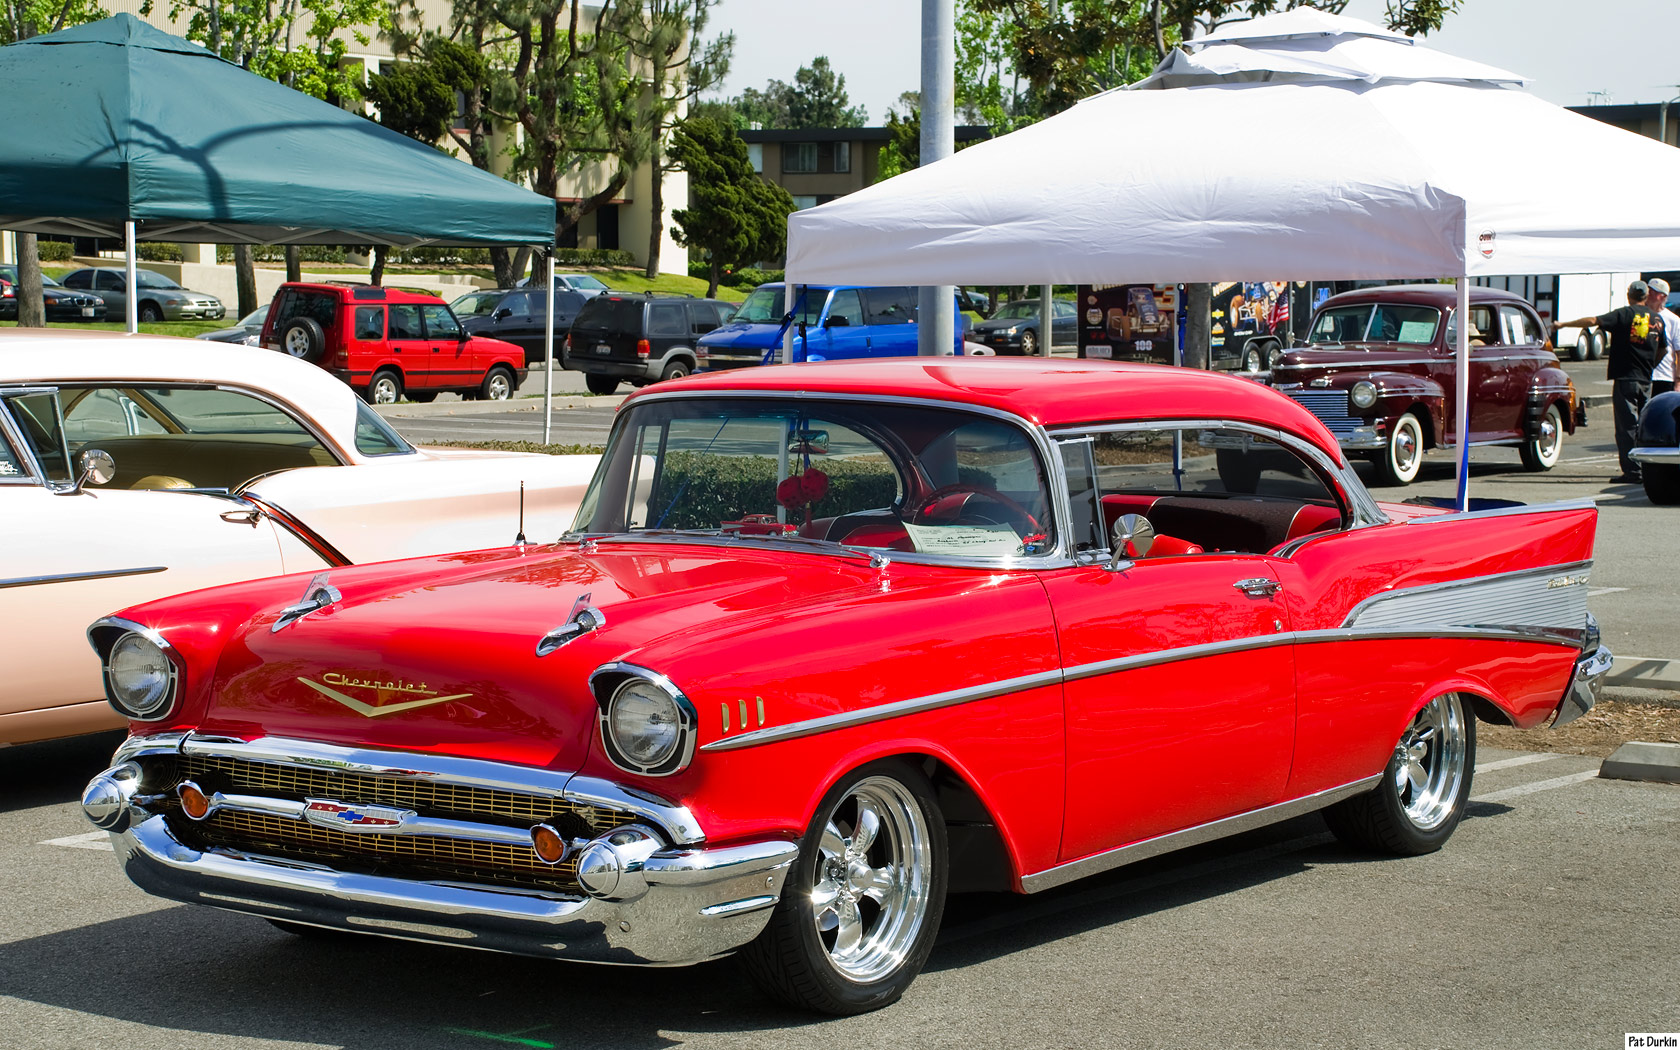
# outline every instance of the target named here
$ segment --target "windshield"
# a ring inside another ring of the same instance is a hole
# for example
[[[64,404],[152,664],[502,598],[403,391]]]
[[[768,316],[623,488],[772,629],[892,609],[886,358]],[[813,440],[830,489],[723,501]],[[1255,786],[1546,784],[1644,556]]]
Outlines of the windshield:
[[[1327,308],[1320,313],[1313,325],[1309,339],[1310,343],[1334,343],[1364,341],[1427,345],[1434,342],[1440,319],[1440,311],[1433,307],[1416,305],[1383,303]]]
[[[575,532],[612,534],[678,530],[739,538],[762,537],[818,541],[936,555],[1006,557],[1044,554],[1054,547],[1048,490],[1036,447],[1024,431],[1003,421],[962,411],[910,406],[770,398],[650,402],[633,405],[615,429],[574,525]]]
[[[787,311],[783,302],[784,290],[782,286],[761,286],[752,292],[731,317],[731,322],[780,324]],[[796,305],[800,301],[798,296],[803,295],[803,303],[800,307],[798,321],[808,324],[816,324],[820,316],[822,307],[828,297],[829,289],[812,287],[796,293]]]
[[[1002,307],[991,319],[1037,319],[1040,315],[1040,303],[1035,300],[1022,300],[1009,303]]]
[[[457,317],[481,316],[490,314],[505,293],[497,292],[486,292],[482,293],[470,293],[459,297],[450,303],[450,307]]]
[[[13,265],[0,266],[0,279],[14,285],[19,284],[20,280],[17,267]],[[44,287],[59,286],[59,282],[43,272],[40,277]]]
[[[586,275],[572,275],[565,278],[566,283],[574,289],[602,291],[609,291],[609,287],[597,278]]]
[[[137,273],[136,279],[139,287],[143,288],[166,289],[172,289],[182,287],[173,280],[161,274],[151,271],[140,269]]]

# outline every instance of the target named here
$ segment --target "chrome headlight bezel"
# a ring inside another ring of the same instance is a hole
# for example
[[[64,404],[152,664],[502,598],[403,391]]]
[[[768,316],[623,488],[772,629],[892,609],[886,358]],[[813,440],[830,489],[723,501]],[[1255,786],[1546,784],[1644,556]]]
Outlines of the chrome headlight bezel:
[[[1355,409],[1361,411],[1369,409],[1376,404],[1379,394],[1378,386],[1368,380],[1360,380],[1352,385],[1349,389],[1349,398],[1351,406]]]
[[[114,617],[107,617],[95,622],[88,630],[89,640],[101,660],[102,682],[109,705],[126,719],[138,722],[159,722],[174,716],[183,689],[184,677],[182,661],[178,652],[161,633],[145,625]],[[162,657],[166,670],[162,687],[154,699],[144,704],[135,704],[120,692],[113,671],[113,659],[119,647],[126,644],[151,647]]]
[[[610,663],[595,670],[590,677],[590,686],[597,700],[600,735],[606,755],[615,766],[628,772],[651,777],[669,776],[685,769],[692,761],[697,746],[698,720],[694,706],[680,689],[664,675],[632,664]],[[674,732],[671,742],[656,753],[637,756],[635,748],[620,737],[621,726],[614,717],[633,698],[649,699],[667,706]]]

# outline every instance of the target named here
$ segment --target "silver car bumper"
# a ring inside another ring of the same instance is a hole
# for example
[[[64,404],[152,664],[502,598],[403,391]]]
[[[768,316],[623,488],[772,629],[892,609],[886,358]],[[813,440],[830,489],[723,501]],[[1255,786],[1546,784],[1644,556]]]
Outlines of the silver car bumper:
[[[1577,661],[1570,685],[1551,724],[1552,729],[1568,723],[1588,712],[1595,705],[1601,691],[1603,682],[1613,663],[1613,655],[1607,647],[1600,645],[1590,653],[1584,653]]]
[[[1637,462],[1646,463],[1680,465],[1680,447],[1638,447],[1631,450],[1629,454],[1631,459]]]
[[[584,848],[579,874],[586,891],[570,893],[453,881],[424,881],[339,870],[324,865],[227,849],[199,850],[172,833],[157,796],[139,795],[140,773],[134,763],[121,763],[92,780],[83,796],[84,811],[95,824],[110,831],[118,861],[134,884],[157,896],[268,918],[348,931],[535,956],[604,963],[687,964],[723,955],[753,939],[767,923],[798,850],[793,842],[772,840],[711,849],[671,846],[649,826],[629,825],[603,835]]]

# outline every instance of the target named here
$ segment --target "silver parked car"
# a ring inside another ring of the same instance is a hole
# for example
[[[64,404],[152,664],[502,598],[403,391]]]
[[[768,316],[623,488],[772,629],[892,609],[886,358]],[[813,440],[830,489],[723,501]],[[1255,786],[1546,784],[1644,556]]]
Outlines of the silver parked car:
[[[242,318],[231,327],[198,334],[195,338],[202,340],[236,343],[255,346],[259,344],[261,335],[271,304],[266,304]]]
[[[225,308],[219,299],[208,294],[183,288],[170,278],[150,270],[138,269],[137,274],[138,296],[137,317],[142,322],[193,319],[220,319],[226,314]],[[82,268],[67,274],[61,282],[65,287],[90,291],[106,302],[109,319],[125,316],[128,290],[125,270],[112,268]]]

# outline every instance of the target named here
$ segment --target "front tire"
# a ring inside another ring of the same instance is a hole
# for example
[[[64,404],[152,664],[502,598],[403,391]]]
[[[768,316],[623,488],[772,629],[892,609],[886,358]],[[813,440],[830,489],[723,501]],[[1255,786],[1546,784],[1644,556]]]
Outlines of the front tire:
[[[486,375],[478,392],[480,400],[499,401],[511,399],[514,388],[514,377],[506,367],[494,366]]]
[[[1474,717],[1457,693],[1446,693],[1429,702],[1418,713],[1399,740],[1376,789],[1338,803],[1323,811],[1326,822],[1336,837],[1349,844],[1398,855],[1420,855],[1438,850],[1450,837],[1463,816],[1471,791],[1475,761],[1476,739]]]
[[[1557,403],[1549,405],[1539,421],[1538,432],[1534,437],[1525,439],[1520,448],[1521,460],[1526,470],[1533,471],[1547,471],[1553,468],[1561,458],[1564,430],[1562,415]]]
[[[875,1010],[897,1001],[921,970],[932,948],[943,911],[948,875],[946,828],[930,782],[917,768],[897,759],[865,765],[838,783],[820,803],[771,919],[761,935],[738,954],[747,973],[766,993],[794,1006],[836,1015],[853,1015]]]
[[[1030,357],[1037,355],[1037,337],[1035,332],[1028,330],[1022,333],[1020,353],[1024,356]]]
[[[402,398],[403,384],[400,374],[386,368],[375,374],[364,392],[364,398],[368,403],[377,405],[394,404]]]
[[[147,301],[140,304],[137,311],[137,321],[147,323],[157,323],[164,321],[164,314],[160,306],[155,303]]]
[[[1644,490],[1649,501],[1656,505],[1673,505],[1680,504],[1680,465],[1648,463],[1641,464],[1641,477]]]
[[[1399,418],[1389,436],[1387,445],[1377,458],[1377,476],[1381,484],[1392,486],[1404,486],[1414,481],[1420,471],[1424,453],[1424,437],[1421,423],[1414,413],[1408,412]]]

